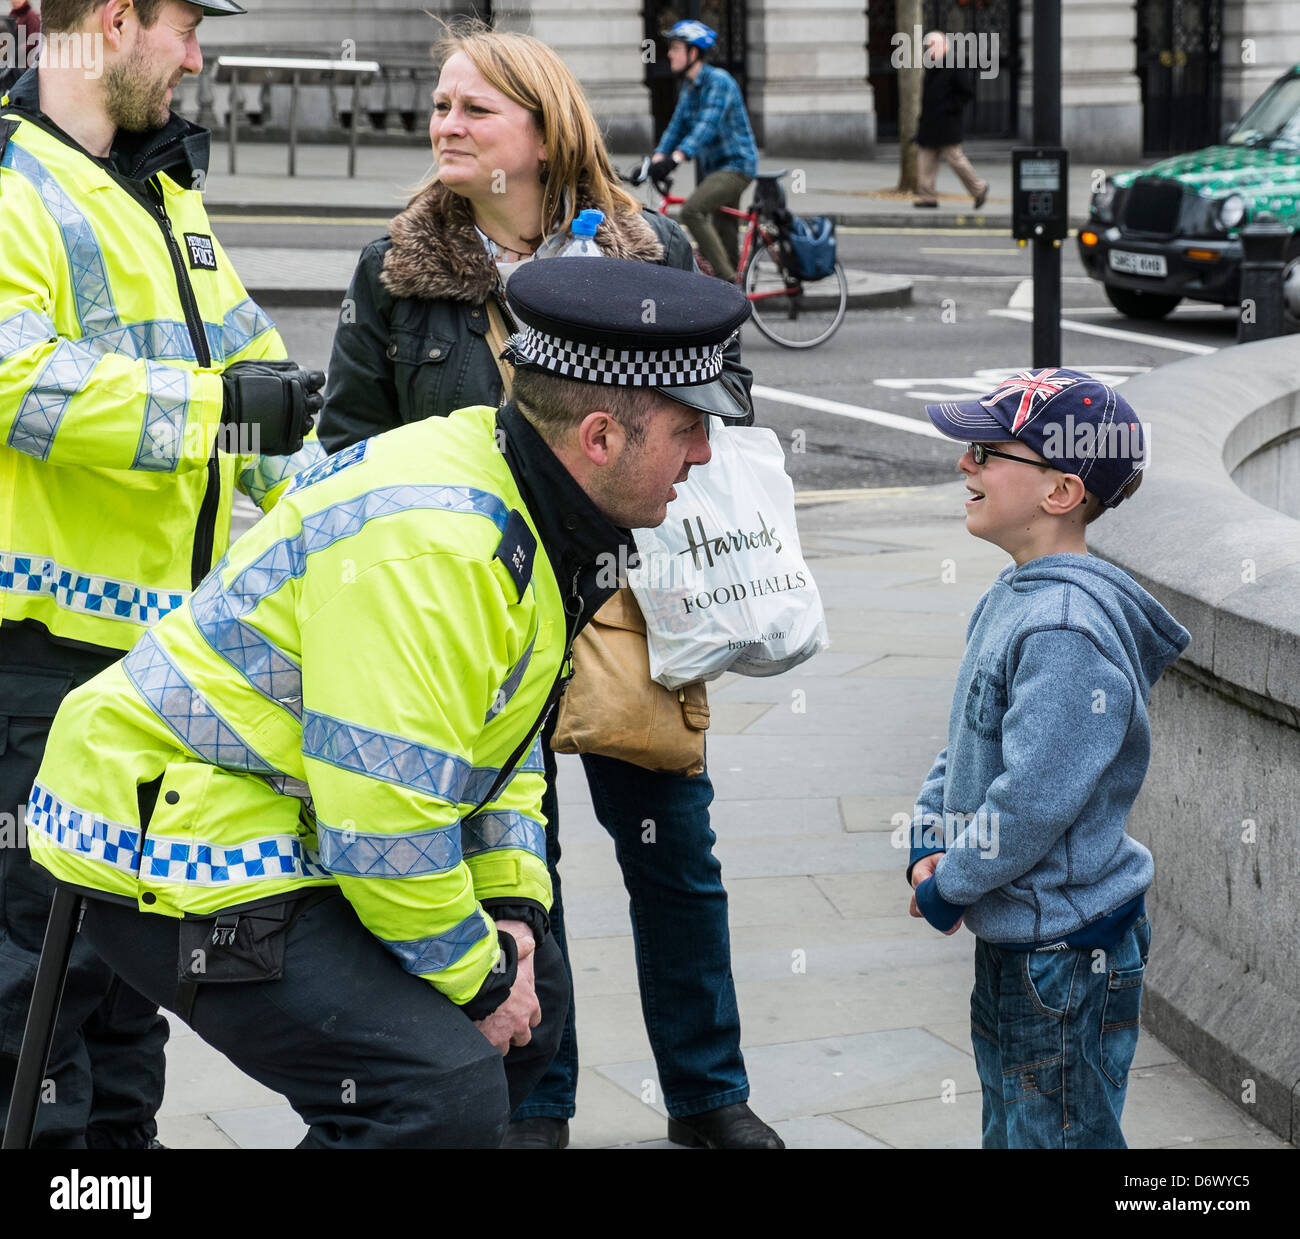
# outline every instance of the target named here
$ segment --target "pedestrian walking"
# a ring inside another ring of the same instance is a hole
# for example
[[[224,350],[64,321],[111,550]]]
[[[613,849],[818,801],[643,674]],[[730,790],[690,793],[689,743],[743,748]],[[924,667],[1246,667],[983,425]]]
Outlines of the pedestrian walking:
[[[721,212],[723,206],[738,208],[743,192],[758,171],[757,148],[739,86],[728,72],[707,62],[718,39],[715,31],[697,20],[678,22],[665,32],[670,68],[681,81],[681,93],[672,117],[652,156],[651,174],[662,178],[687,159],[696,159],[697,186],[680,210],[682,222],[690,231],[714,274],[727,281],[736,280],[739,249],[736,219]]]
[[[25,58],[24,62],[27,67],[33,67],[40,44],[41,34],[41,20],[39,12],[33,8],[29,0],[13,0],[9,14],[17,29],[17,36],[25,50]]]
[[[147,634],[126,658],[71,695],[58,714],[28,811],[34,856],[60,880],[87,893],[83,935],[123,977],[263,1084],[282,1093],[310,1126],[302,1148],[494,1147],[555,1051],[565,1024],[570,982],[545,916],[552,902],[540,811],[544,782],[538,731],[562,693],[573,640],[614,588],[602,566],[633,546],[629,528],[659,525],[680,481],[710,457],[704,412],[739,417],[721,378],[724,346],[750,312],[742,293],[699,274],[601,256],[530,264],[510,280],[515,401],[460,410],[363,441],[298,476],[275,510],[237,542],[194,597]]]
[[[325,455],[314,441],[303,447],[324,377],[291,364],[271,320],[248,296],[212,232],[200,190],[207,163],[209,134],[170,112],[172,89],[203,66],[196,31],[201,17],[243,13],[231,0],[143,0],[127,6],[99,0],[44,0],[45,33],[102,42],[103,74],[93,77],[80,65],[44,64],[23,74],[0,107],[0,234],[7,239],[0,274],[0,625],[0,813],[20,823],[56,710],[69,691],[121,657],[147,629],[182,603],[225,552],[235,487],[269,508],[297,469]],[[155,1113],[162,1099],[166,1024],[152,1003],[118,980],[79,936],[74,947],[34,1143],[63,1148],[146,1147],[156,1137]],[[0,846],[0,1116],[6,1113],[53,888],[24,846]]]
[[[943,32],[933,31],[924,37],[924,54],[929,63],[923,74],[921,110],[917,133],[913,140],[918,145],[917,170],[917,195],[913,205],[918,208],[937,208],[936,181],[940,159],[949,165],[972,197],[975,210],[982,207],[987,198],[988,184],[977,175],[961,148],[964,109],[974,97],[973,70],[946,65],[948,43]]]
[[[571,72],[549,47],[526,35],[480,30],[447,38],[437,51],[442,64],[430,129],[438,174],[391,224],[388,236],[364,249],[347,296],[349,314],[335,335],[320,434],[331,453],[404,423],[444,415],[465,404],[500,405],[509,371],[497,357],[509,322],[501,282],[542,253],[564,244],[573,217],[586,208],[605,213],[594,239],[606,255],[693,270],[691,246],[678,225],[643,207],[619,186],[588,103]],[[750,1111],[731,964],[726,899],[709,822],[712,785],[702,763],[694,775],[649,769],[615,757],[585,751],[582,760],[597,815],[612,839],[627,883],[638,944],[637,967],[649,1035],[672,1121],[691,1124],[712,1143],[739,1144],[777,1140]],[[556,1062],[516,1115],[506,1143],[530,1147],[565,1147],[579,1073],[572,1009]],[[560,846],[551,722],[543,741],[546,769],[546,848],[554,894],[549,927],[567,961],[559,872]],[[734,339],[724,349],[720,389],[735,410],[751,421],[750,378]],[[647,817],[659,823],[655,846],[640,842]],[[627,606],[628,591],[620,590],[608,608]],[[595,718],[592,733],[608,730]]]
[[[947,741],[921,787],[914,818],[908,878],[914,889],[911,912],[947,934],[965,922],[977,937],[970,1028],[983,1095],[982,1142],[985,1148],[1122,1148],[1121,1116],[1138,1036],[1142,986],[1150,939],[1144,896],[1154,877],[1151,853],[1125,833],[1125,821],[1147,772],[1151,737],[1147,708],[1151,687],[1191,640],[1180,624],[1124,571],[1087,553],[1085,527],[1138,490],[1145,461],[1145,432],[1132,408],[1114,389],[1079,371],[1050,369],[1017,373],[980,401],[926,406],[941,433],[969,444],[958,464],[967,481],[966,529],[1013,556],[972,613],[951,711]]]

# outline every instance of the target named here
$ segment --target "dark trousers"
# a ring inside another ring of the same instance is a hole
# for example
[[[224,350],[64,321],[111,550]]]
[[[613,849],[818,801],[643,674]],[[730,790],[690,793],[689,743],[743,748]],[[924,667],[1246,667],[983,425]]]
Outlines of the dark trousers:
[[[587,755],[581,757],[598,819],[612,838],[628,894],[643,1015],[668,1112],[678,1118],[748,1100],[749,1087],[740,1045],[740,1024],[731,965],[727,901],[708,817],[714,791],[707,774],[691,777],[652,772],[613,758]],[[574,1114],[579,1062],[572,1007],[554,1064],[514,1118],[543,1117],[568,1118]],[[546,839],[553,886],[551,931],[566,951],[559,865],[560,851],[554,757],[549,746],[553,727],[542,737],[548,781],[543,809],[548,821]]]
[[[145,1147],[156,1134],[155,1114],[162,1101],[167,1024],[153,1005],[115,976],[79,934],[74,943],[36,1121],[33,1145],[67,1149]],[[0,629],[0,1123],[7,1119],[13,1081],[53,891],[48,872],[31,862],[25,840],[25,805],[43,756],[52,719],[64,696],[111,661],[100,655],[56,645],[27,627]]]
[[[703,179],[681,209],[680,222],[689,229],[702,255],[711,266],[715,275],[730,282],[735,280],[739,258],[738,221],[721,210],[723,206],[738,208],[741,197],[751,178],[742,172],[730,169],[713,173]]]
[[[527,1046],[514,1047],[504,1059],[459,1008],[427,982],[404,971],[397,959],[364,927],[341,892],[305,907],[284,930],[284,965],[281,979],[200,985],[187,1021],[196,1033],[254,1079],[285,1096],[310,1129],[299,1148],[417,1148],[498,1147],[510,1112],[536,1084],[556,1050],[569,1000],[569,984],[557,944],[548,934],[535,953],[536,983],[543,1018]],[[88,903],[82,933],[120,974],[162,1007],[178,1008],[179,921],[96,900]]]

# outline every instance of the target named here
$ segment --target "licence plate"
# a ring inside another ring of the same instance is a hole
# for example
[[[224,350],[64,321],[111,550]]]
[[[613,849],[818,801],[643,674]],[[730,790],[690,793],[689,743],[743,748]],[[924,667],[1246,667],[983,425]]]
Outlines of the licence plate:
[[[1126,273],[1154,277],[1165,277],[1167,273],[1167,264],[1165,255],[1138,253],[1111,249],[1109,253],[1109,264],[1111,269]]]

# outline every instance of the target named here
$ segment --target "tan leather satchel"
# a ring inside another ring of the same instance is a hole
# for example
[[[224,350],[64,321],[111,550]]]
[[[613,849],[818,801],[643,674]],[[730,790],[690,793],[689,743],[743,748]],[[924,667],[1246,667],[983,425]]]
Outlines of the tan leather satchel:
[[[705,683],[692,683],[677,690],[666,689],[651,679],[644,618],[630,589],[623,588],[599,610],[578,637],[573,647],[574,675],[561,701],[552,747],[555,752],[595,754],[617,758],[649,770],[695,775],[704,771],[704,740],[710,717]]]
[[[704,771],[704,734],[710,722],[705,683],[689,684],[677,690],[668,690],[651,679],[645,622],[631,589],[623,588],[599,610],[576,640],[573,649],[574,675],[561,701],[552,750],[563,753],[589,753],[617,758],[649,770],[695,775]],[[488,341],[503,381],[503,399],[510,399],[514,368],[501,357],[509,332],[498,300],[489,296],[487,303],[489,326]]]

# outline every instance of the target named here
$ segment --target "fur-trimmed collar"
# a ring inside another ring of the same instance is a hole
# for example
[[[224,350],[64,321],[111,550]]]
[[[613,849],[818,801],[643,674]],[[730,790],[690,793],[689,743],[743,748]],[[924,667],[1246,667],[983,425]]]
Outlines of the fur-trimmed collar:
[[[420,192],[390,224],[391,247],[386,254],[380,280],[394,297],[445,300],[482,304],[497,286],[498,273],[476,231],[468,201],[436,182]],[[609,256],[657,262],[663,259],[664,249],[651,226],[636,211],[605,218],[595,237],[602,250]],[[580,200],[578,210],[592,204]]]

